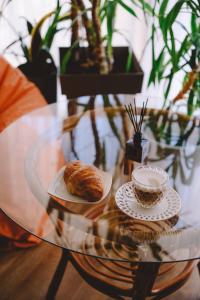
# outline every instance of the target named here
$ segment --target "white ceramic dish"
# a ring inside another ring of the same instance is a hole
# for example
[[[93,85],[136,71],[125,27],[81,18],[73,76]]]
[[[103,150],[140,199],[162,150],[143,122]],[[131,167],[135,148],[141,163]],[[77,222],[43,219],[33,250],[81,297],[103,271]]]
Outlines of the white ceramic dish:
[[[87,200],[77,196],[70,194],[67,189],[63,178],[65,167],[64,165],[59,171],[53,180],[50,184],[48,188],[48,194],[53,198],[57,200],[61,200],[72,203],[92,206],[101,203],[108,195],[110,191],[112,183],[112,177],[110,173],[104,172],[100,170],[99,171],[102,177],[103,181],[104,190],[103,191],[103,195],[101,199],[97,201],[93,202],[91,202]]]
[[[120,187],[116,193],[115,198],[116,203],[120,210],[129,216],[136,219],[147,221],[159,221],[169,219],[178,214],[181,208],[181,200],[179,194],[173,189],[169,187],[166,190],[163,195],[163,197],[160,202],[151,208],[145,208],[140,205],[137,201],[135,195],[133,191],[133,182],[128,182]]]

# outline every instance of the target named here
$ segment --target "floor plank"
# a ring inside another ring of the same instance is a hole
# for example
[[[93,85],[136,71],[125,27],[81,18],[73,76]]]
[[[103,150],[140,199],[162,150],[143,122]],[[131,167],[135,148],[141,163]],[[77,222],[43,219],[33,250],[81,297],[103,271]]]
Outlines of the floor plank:
[[[50,282],[60,258],[61,254],[61,250],[58,248],[42,241],[41,245],[30,249],[18,250],[2,253],[0,253],[0,300],[44,300]],[[71,264],[69,264],[65,273],[57,295],[55,300],[110,300],[111,298],[107,297],[95,290],[86,283],[83,280]],[[189,281],[185,284],[183,288],[172,295],[164,299],[167,300],[200,300],[200,281],[197,268],[193,273]]]

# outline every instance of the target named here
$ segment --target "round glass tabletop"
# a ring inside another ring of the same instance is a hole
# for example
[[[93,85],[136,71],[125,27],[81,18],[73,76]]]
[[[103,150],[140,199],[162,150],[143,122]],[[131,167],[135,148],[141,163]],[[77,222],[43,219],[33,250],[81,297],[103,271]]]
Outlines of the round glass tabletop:
[[[71,251],[102,258],[109,260],[137,262],[173,262],[200,258],[200,203],[199,199],[200,153],[199,141],[200,129],[198,122],[189,120],[187,117],[149,108],[145,117],[143,131],[150,141],[147,163],[161,167],[166,170],[170,178],[170,184],[180,195],[182,202],[181,210],[179,214],[170,219],[154,222],[134,219],[120,211],[115,204],[115,194],[119,187],[130,179],[129,175],[124,174],[125,143],[132,135],[132,127],[122,107],[109,107],[99,108],[92,111],[86,110],[87,106],[82,104],[80,112],[70,118],[59,104],[54,104],[34,111],[22,117],[8,127],[0,136],[0,207],[5,214],[26,230],[41,239]],[[104,200],[97,204],[77,203],[51,198],[47,192],[49,185],[66,162],[76,159],[80,160],[88,164],[93,164],[113,177],[110,192]]]

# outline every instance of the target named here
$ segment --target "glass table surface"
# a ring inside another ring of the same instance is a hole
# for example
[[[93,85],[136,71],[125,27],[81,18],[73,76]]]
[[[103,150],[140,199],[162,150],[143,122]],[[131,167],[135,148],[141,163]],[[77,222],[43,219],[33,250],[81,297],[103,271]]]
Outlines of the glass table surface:
[[[164,168],[168,172],[170,179],[170,184],[179,194],[182,200],[182,206],[179,215],[167,220],[155,222],[142,221],[131,218],[119,210],[115,203],[115,193],[122,184],[130,180],[130,177],[124,174],[124,165],[125,143],[133,134],[131,125],[122,107],[106,107],[87,111],[83,109],[75,115],[69,117],[56,103],[34,111],[22,117],[5,129],[0,136],[0,207],[2,211],[23,228],[41,239],[68,250],[109,260],[137,262],[173,262],[200,258],[200,149],[199,144],[200,130],[199,123],[184,116],[154,109],[148,109],[143,128],[144,135],[149,138],[150,146],[147,163]],[[112,185],[110,193],[102,203],[89,206],[65,201],[52,199],[47,192],[50,183],[66,161],[78,159],[88,164],[92,164],[112,175]]]

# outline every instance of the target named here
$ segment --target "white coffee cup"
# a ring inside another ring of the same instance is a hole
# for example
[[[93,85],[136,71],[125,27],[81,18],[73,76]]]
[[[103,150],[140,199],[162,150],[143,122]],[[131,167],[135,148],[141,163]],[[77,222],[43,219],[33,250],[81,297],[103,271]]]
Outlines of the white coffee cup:
[[[146,208],[150,208],[157,204],[162,198],[163,196],[164,191],[166,190],[169,178],[168,175],[163,169],[149,165],[143,165],[145,166],[140,166],[134,169],[132,173],[132,178],[134,193],[139,204]]]

